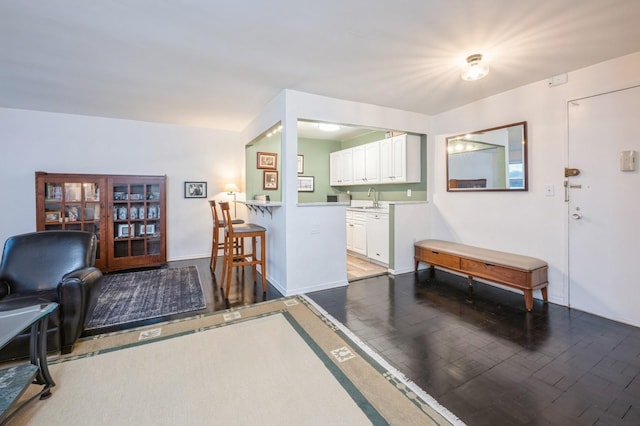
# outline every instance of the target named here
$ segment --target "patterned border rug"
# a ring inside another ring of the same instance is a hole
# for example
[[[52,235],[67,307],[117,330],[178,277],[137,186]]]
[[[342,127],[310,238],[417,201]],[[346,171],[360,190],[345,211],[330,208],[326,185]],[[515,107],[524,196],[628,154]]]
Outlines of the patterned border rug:
[[[95,329],[202,309],[206,307],[205,297],[201,285],[197,268],[193,266],[187,267],[149,270],[105,275],[102,284],[95,308],[85,326],[86,331]]]
[[[401,424],[446,425],[463,423],[431,397],[411,382],[305,296],[296,296],[218,312],[80,339],[73,354],[59,356],[50,360],[50,369],[56,384],[49,399],[28,404],[10,421],[11,425],[69,424],[134,424],[138,425],[191,424],[195,425],[218,424],[276,425],[285,424],[323,425],[330,424]],[[27,398],[38,389],[33,385],[22,398]]]

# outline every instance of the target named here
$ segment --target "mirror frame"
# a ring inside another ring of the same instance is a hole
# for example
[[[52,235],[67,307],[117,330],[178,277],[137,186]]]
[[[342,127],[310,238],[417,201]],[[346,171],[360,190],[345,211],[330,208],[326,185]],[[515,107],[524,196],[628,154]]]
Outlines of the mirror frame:
[[[476,131],[464,133],[452,136],[446,138],[445,154],[446,166],[446,186],[447,192],[496,192],[500,191],[505,192],[517,192],[528,191],[528,185],[529,181],[528,176],[528,146],[527,121],[523,121],[495,127]],[[460,138],[464,136],[489,132],[497,130],[509,128],[515,126],[523,126],[523,132],[522,148],[523,154],[523,187],[519,188],[452,188],[450,184],[449,169],[449,149],[448,151],[449,142]]]

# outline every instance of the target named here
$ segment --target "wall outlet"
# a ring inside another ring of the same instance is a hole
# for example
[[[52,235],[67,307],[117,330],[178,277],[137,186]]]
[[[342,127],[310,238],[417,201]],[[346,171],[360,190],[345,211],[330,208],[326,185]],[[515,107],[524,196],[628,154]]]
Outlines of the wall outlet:
[[[407,189],[407,197],[411,197],[412,195],[412,191],[411,189]]]

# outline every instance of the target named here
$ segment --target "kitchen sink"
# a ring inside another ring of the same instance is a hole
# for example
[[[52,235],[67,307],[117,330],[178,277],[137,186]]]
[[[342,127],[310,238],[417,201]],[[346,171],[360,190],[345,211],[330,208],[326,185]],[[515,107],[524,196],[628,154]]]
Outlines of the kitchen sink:
[[[362,210],[370,210],[380,212],[385,212],[389,211],[387,209],[383,207],[365,206],[351,206],[347,208],[349,209]]]

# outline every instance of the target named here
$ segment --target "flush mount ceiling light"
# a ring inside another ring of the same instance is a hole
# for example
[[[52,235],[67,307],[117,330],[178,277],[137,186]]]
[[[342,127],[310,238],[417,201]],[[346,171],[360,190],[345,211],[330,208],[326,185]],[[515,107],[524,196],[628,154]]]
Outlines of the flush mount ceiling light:
[[[340,126],[336,124],[328,123],[318,123],[318,127],[319,129],[324,131],[331,132],[336,131],[340,129]]]
[[[465,70],[461,76],[463,80],[468,81],[475,81],[480,79],[484,77],[488,74],[489,70],[489,65],[483,59],[482,54],[474,54],[467,57],[467,64]]]

